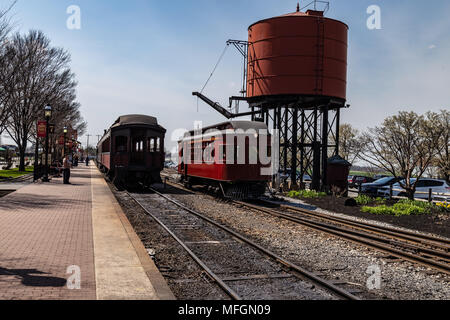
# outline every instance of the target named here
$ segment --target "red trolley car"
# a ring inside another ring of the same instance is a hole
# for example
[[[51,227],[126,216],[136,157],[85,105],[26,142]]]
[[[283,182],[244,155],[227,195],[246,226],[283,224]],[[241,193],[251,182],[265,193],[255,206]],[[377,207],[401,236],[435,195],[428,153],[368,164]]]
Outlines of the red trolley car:
[[[233,121],[219,124],[186,133],[179,143],[179,159],[178,172],[181,176],[181,180],[188,186],[194,185],[206,185],[220,190],[225,197],[236,198],[256,198],[265,192],[266,187],[272,176],[271,169],[271,137],[267,129],[267,125],[261,122],[243,121]]]

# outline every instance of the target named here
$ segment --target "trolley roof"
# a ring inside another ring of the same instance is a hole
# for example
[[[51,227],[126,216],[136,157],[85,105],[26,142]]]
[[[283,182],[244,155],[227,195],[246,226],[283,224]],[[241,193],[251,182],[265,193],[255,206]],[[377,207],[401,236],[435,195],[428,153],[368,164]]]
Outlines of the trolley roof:
[[[223,130],[230,129],[239,130],[243,130],[245,131],[250,129],[259,130],[267,130],[268,128],[266,124],[262,122],[252,121],[227,121],[229,122],[225,122],[209,126],[208,127],[204,127],[201,129],[203,133],[211,129]],[[195,131],[197,130],[193,130],[185,133],[184,137],[189,137],[193,135],[195,133],[199,133]]]

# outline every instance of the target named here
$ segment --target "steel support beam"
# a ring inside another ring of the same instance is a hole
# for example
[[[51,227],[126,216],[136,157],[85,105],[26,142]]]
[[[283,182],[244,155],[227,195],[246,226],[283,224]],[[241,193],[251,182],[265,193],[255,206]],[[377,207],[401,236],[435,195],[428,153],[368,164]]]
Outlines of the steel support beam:
[[[324,190],[326,185],[327,185],[327,173],[328,151],[328,146],[329,124],[328,119],[329,111],[328,106],[324,106],[322,110],[322,141],[321,145],[322,153],[322,164],[321,185],[321,189]]]

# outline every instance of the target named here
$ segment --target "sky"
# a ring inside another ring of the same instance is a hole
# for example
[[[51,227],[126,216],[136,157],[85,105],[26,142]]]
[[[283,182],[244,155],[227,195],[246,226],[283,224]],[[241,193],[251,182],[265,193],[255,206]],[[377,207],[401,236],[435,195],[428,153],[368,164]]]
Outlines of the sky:
[[[247,40],[247,27],[256,21],[296,11],[297,1],[285,0],[129,0],[19,0],[13,10],[14,31],[25,33],[32,29],[42,30],[52,41],[53,45],[67,49],[72,56],[71,67],[79,83],[77,93],[82,115],[87,122],[91,145],[120,115],[135,113],[153,115],[167,131],[166,146],[169,151],[174,147],[182,129],[192,129],[196,120],[208,125],[225,121],[221,115],[192,96],[192,92],[201,90],[229,39]],[[331,0],[327,17],[340,20],[349,25],[348,78],[347,100],[351,107],[342,113],[342,122],[351,124],[361,130],[379,125],[385,118],[403,110],[412,110],[418,113],[450,108],[450,0],[421,1],[415,0]],[[203,93],[226,107],[229,96],[239,95],[242,76],[242,58],[236,50],[230,47]],[[68,9],[71,5],[79,6],[81,14],[81,29],[67,29]],[[370,5],[379,5],[381,29],[370,30],[367,26],[368,15],[367,10]],[[11,1],[0,0],[1,7],[6,8]],[[309,1],[301,1],[301,6],[307,5]],[[86,136],[80,139],[86,145]],[[247,109],[244,103],[240,111]]]

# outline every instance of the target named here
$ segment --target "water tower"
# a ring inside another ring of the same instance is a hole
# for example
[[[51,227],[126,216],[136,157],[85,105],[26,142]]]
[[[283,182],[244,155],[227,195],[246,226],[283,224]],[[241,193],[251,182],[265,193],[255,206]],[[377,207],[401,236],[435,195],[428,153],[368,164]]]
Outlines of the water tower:
[[[227,44],[233,44],[242,54],[245,60],[245,70],[243,82],[243,96],[230,97],[230,108],[234,101],[248,101],[250,112],[232,113],[198,92],[193,93],[228,118],[234,118],[250,114],[253,121],[263,121],[271,128],[279,130],[280,140],[280,170],[286,172],[290,172],[292,184],[301,183],[305,173],[312,176],[312,188],[317,190],[325,188],[327,178],[327,158],[339,154],[339,129],[341,109],[346,107],[347,68],[348,26],[342,22],[324,17],[324,11],[314,10],[301,11],[298,5],[296,12],[259,21],[251,25],[248,30],[248,41],[229,40]]]

